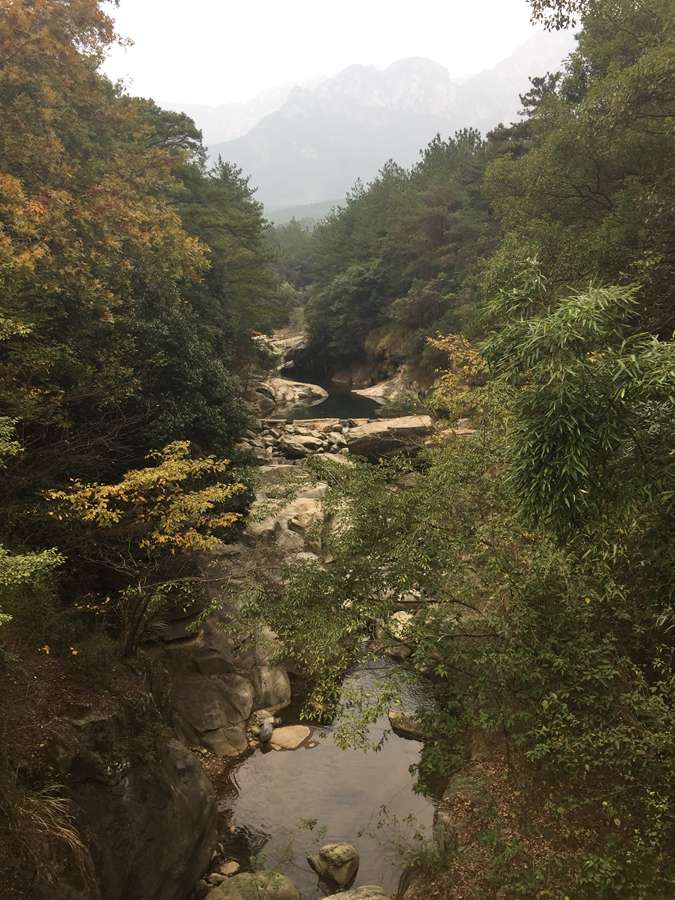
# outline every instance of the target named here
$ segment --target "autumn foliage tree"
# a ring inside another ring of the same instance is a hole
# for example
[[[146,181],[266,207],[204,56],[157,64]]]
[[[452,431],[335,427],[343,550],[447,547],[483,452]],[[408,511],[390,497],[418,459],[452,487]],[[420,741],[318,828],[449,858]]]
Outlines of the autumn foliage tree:
[[[245,485],[233,479],[228,470],[229,461],[211,456],[192,458],[189,442],[177,441],[149,455],[149,466],[126,472],[119,482],[112,484],[87,483],[74,479],[65,490],[51,490],[47,497],[53,505],[52,516],[67,523],[74,552],[85,557],[95,571],[97,591],[91,593],[87,606],[94,613],[106,615],[119,625],[125,653],[134,652],[152,617],[158,615],[167,604],[198,604],[205,601],[205,588],[209,578],[198,565],[197,555],[216,548],[241,518],[241,514],[232,509],[232,500],[246,491]]]
[[[247,421],[239,375],[256,350],[251,335],[269,322],[277,285],[268,263],[262,210],[242,173],[226,162],[208,172],[200,134],[189,117],[160,109],[153,101],[131,97],[98,70],[116,34],[104,4],[95,0],[14,0],[0,4],[0,414],[11,423],[22,451],[7,458],[0,493],[3,511],[0,538],[11,552],[25,553],[49,547],[66,548],[69,576],[80,589],[91,589],[90,566],[63,520],[50,514],[49,492],[72,491],[71,484],[123,484],[128,471],[142,471],[148,453],[192,443],[195,457],[222,456],[233,444]],[[102,565],[115,546],[113,530],[98,528],[98,560]]]

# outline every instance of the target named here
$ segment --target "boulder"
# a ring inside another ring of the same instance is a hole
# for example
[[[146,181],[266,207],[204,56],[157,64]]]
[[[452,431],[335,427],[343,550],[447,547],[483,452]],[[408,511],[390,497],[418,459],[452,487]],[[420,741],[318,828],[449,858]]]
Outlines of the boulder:
[[[383,887],[375,885],[366,885],[344,892],[339,892],[333,896],[342,900],[392,900],[391,896],[386,894]]]
[[[206,896],[206,900],[301,900],[301,895],[291,880],[281,873],[269,871],[271,872],[244,873],[235,875],[216,887],[212,888]]]
[[[394,733],[403,738],[411,740],[424,741],[424,734],[421,723],[417,719],[413,713],[399,707],[394,707],[389,710],[388,716],[390,724]]]
[[[84,835],[96,885],[85,885],[79,892],[68,894],[72,865],[45,894],[55,900],[66,897],[103,897],[107,900],[184,900],[207,867],[217,841],[217,808],[212,786],[195,756],[176,740],[168,739],[150,697],[142,706],[127,707],[118,712],[61,721],[54,726],[51,753],[56,775],[73,799],[74,813],[80,833]],[[30,896],[42,896],[32,890]]]
[[[257,739],[264,744],[269,742],[272,738],[274,727],[274,719],[266,719],[258,728]]]
[[[328,491],[328,485],[324,482],[319,482],[311,487],[309,487],[299,490],[298,495],[298,499],[324,499]]]
[[[345,447],[347,443],[345,438],[342,432],[329,432],[328,437],[330,443],[339,447]]]
[[[293,501],[284,508],[281,514],[289,529],[303,534],[313,527],[321,523],[323,519],[323,506],[319,499],[304,496]]]
[[[245,724],[253,709],[255,694],[254,685],[241,675],[232,674],[220,677],[186,676],[174,680],[172,701],[173,723],[179,736],[191,744],[200,744],[219,756],[233,756],[243,752],[247,746]]]
[[[335,431],[339,429],[341,424],[341,420],[336,418],[316,418],[318,419],[293,420],[293,426],[318,432],[327,433]]]
[[[324,453],[322,456],[322,460],[330,463],[334,463],[338,465],[347,466],[353,466],[354,464],[347,456],[340,453]]]
[[[414,393],[415,386],[412,384],[408,384],[402,372],[398,372],[397,374],[390,378],[363,389],[353,389],[352,393],[365,397],[374,401],[379,404],[383,404],[401,399]]]
[[[324,845],[317,853],[306,858],[320,879],[336,886],[346,888],[352,884],[356,876],[359,866],[359,853],[350,843],[341,842]]]
[[[347,445],[350,452],[373,460],[385,456],[408,452],[421,446],[432,430],[431,416],[421,415],[419,416],[408,416],[369,422],[351,429],[346,435]]]
[[[288,675],[284,666],[266,665],[257,665],[251,672],[251,676],[254,692],[254,708],[259,709],[264,708],[276,712],[289,704],[291,700],[291,687]]]
[[[260,385],[255,389],[272,397],[277,408],[286,410],[290,410],[294,407],[301,406],[311,406],[320,403],[328,397],[327,391],[320,386],[303,382],[298,382],[283,378],[273,377]]]
[[[274,749],[281,750],[297,750],[311,734],[311,728],[301,725],[292,725],[275,728],[272,734],[271,740],[271,744]]]
[[[249,544],[253,542],[265,542],[269,543],[273,541],[277,533],[278,527],[278,521],[276,517],[270,515],[258,521],[250,518],[247,523],[246,528],[245,538]]]
[[[322,440],[318,436],[310,434],[293,434],[289,435],[284,435],[279,441],[279,447],[285,456],[292,459],[298,459],[306,457],[309,453],[319,452],[323,446]]]
[[[304,552],[306,548],[304,536],[298,532],[289,530],[285,523],[279,529],[276,540],[276,546],[285,556],[298,554]]]

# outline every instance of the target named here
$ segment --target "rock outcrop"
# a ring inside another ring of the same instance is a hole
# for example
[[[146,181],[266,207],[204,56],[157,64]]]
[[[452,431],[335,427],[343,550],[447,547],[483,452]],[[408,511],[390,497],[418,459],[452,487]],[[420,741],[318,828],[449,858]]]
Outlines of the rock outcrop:
[[[207,866],[217,840],[217,809],[212,787],[195,756],[169,734],[148,695],[141,704],[104,714],[87,713],[79,717],[60,720],[55,727],[51,756],[59,779],[72,796],[78,828],[85,841],[95,884],[70,889],[67,873],[44,894],[52,900],[101,897],[105,900],[185,900]]]
[[[416,717],[413,712],[399,707],[394,707],[389,710],[388,716],[391,727],[395,734],[405,739],[423,741],[425,736],[421,722]]]
[[[417,415],[372,421],[349,429],[346,435],[347,446],[350,452],[374,461],[381,457],[411,452],[420,447],[432,432],[432,418],[426,415]]]
[[[374,401],[379,404],[389,403],[406,398],[414,394],[420,388],[407,378],[406,379],[404,371],[399,371],[392,377],[382,381],[378,382],[367,388],[353,389],[353,393],[365,397]]]
[[[317,405],[327,398],[328,394],[326,390],[318,385],[302,382],[293,381],[289,379],[278,377],[270,377],[256,387],[257,391],[269,397],[273,402],[275,411],[289,411],[296,407]]]
[[[227,879],[222,883],[208,891],[204,900],[301,900],[301,895],[291,880],[279,872],[259,872],[255,873],[243,873]]]
[[[236,756],[247,749],[247,724],[252,713],[259,709],[277,711],[291,703],[291,686],[285,667],[275,661],[276,646],[274,636],[263,630],[247,640],[228,619],[226,610],[214,614],[190,632],[190,638],[157,642],[144,648],[144,653],[162,666],[168,676],[166,695],[167,715],[178,736],[189,746],[200,746],[221,757]]]
[[[286,421],[281,419],[261,419],[261,429],[258,433],[250,432],[237,448],[264,466],[285,460],[299,460],[318,454],[344,454],[351,452],[374,461],[383,456],[414,452],[428,442],[433,431],[431,417],[424,415],[416,415],[374,420],[362,419],[319,419]]]

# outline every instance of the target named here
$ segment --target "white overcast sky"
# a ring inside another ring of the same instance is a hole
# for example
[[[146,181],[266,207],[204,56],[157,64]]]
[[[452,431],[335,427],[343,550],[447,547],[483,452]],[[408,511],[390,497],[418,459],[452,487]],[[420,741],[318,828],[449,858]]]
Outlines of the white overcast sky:
[[[491,66],[520,46],[535,30],[529,20],[529,4],[524,0],[122,0],[113,14],[120,34],[135,41],[131,49],[114,48],[104,70],[114,79],[123,78],[131,93],[168,101],[214,104],[248,99],[266,87],[334,73],[354,62],[384,66],[402,57],[425,56],[445,65],[454,76],[474,73]]]

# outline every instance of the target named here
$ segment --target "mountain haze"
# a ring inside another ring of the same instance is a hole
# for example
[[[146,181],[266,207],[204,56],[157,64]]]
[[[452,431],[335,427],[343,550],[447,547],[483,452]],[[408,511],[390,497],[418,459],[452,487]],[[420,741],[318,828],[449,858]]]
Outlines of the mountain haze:
[[[237,163],[258,187],[258,196],[270,210],[280,207],[319,203],[345,194],[357,179],[370,180],[388,158],[407,166],[416,160],[419,151],[436,133],[449,134],[468,125],[485,131],[500,123],[515,120],[519,107],[518,94],[528,89],[528,77],[557,69],[574,44],[571,34],[538,34],[497,66],[459,83],[452,80],[447,69],[432,60],[421,58],[400,59],[382,71],[372,66],[353,65],[313,86],[291,88],[284,103],[236,139],[210,145],[210,157],[215,160],[219,156]]]

